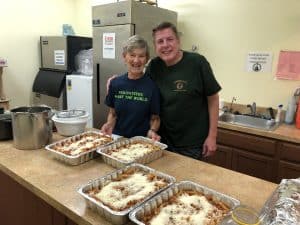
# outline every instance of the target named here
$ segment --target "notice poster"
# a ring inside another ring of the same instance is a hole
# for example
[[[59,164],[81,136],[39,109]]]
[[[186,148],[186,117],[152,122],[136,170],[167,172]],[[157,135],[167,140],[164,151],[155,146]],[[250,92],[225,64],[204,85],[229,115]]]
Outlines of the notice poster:
[[[61,65],[61,66],[65,65],[65,51],[63,50],[54,50],[54,61],[55,65]]]
[[[278,63],[277,68],[276,78],[278,79],[289,80],[300,80],[300,51],[280,51]]]
[[[246,65],[246,71],[249,72],[271,72],[272,68],[272,54],[268,52],[249,52],[247,56]]]
[[[103,33],[103,58],[114,59],[115,59],[115,33]]]

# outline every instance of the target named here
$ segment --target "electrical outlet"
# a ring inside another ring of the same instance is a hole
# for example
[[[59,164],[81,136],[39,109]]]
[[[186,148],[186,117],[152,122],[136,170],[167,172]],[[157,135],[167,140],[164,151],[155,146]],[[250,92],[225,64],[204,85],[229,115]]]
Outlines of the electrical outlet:
[[[197,44],[192,44],[191,51],[194,52],[198,52],[199,48],[199,45]]]

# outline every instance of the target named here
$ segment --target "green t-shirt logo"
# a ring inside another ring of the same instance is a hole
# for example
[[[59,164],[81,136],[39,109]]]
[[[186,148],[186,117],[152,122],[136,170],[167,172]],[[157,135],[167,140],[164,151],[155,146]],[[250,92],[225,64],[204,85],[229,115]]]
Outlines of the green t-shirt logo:
[[[147,102],[149,101],[147,97],[146,98],[142,92],[132,91],[120,91],[122,90],[118,91],[118,93],[113,96],[117,99],[125,99],[134,101],[138,101]]]
[[[176,80],[175,82],[174,80],[175,87],[174,91],[187,91],[186,87],[187,85],[187,81],[181,80]]]

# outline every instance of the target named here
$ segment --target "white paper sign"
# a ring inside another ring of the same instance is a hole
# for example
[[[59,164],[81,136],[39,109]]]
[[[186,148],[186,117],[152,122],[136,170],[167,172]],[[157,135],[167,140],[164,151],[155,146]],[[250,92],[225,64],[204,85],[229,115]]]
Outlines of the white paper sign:
[[[61,66],[65,65],[65,51],[63,50],[54,50],[54,59],[55,65],[63,65]]]
[[[246,68],[247,72],[271,72],[272,68],[272,54],[268,52],[249,52],[247,56],[246,64]]]
[[[115,33],[103,33],[103,58],[115,59]]]

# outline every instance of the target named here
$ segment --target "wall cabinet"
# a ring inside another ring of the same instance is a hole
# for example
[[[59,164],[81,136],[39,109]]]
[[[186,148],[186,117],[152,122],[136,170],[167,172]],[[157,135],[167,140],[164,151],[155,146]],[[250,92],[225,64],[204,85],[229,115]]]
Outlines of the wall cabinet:
[[[220,128],[218,128],[218,135],[217,140],[218,150],[214,156],[203,159],[207,162],[226,168],[273,182],[279,183],[283,178],[295,178],[300,177],[300,145],[259,136]]]

